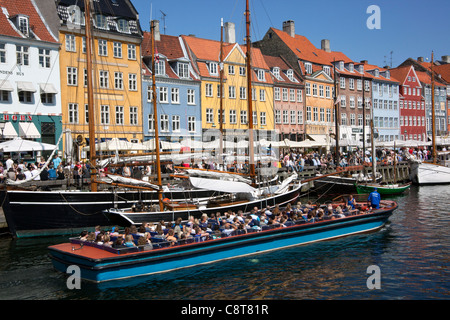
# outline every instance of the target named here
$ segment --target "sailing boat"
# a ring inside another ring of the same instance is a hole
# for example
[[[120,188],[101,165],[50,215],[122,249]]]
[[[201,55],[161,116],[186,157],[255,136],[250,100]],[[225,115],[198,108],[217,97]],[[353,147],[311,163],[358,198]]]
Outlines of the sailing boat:
[[[77,234],[83,230],[93,229],[96,225],[105,226],[110,225],[110,221],[104,216],[103,211],[113,205],[119,208],[128,207],[137,202],[141,202],[145,204],[153,203],[158,201],[158,191],[151,189],[142,189],[118,188],[114,193],[107,189],[96,188],[96,181],[92,181],[91,192],[70,189],[60,185],[56,187],[49,186],[45,189],[28,188],[23,185],[8,185],[0,190],[0,197],[4,214],[11,234],[15,237],[28,237],[69,234]],[[207,190],[173,186],[168,189],[165,185],[164,190],[174,200],[181,200],[186,198],[205,199],[211,197],[211,190]],[[92,72],[86,72],[86,79],[90,83],[80,91],[86,90],[89,101],[86,105],[92,110],[88,112],[89,120],[89,140],[90,150],[95,150],[95,121],[93,107],[94,106]],[[58,1],[58,13],[62,22],[63,28],[70,23],[67,13],[77,5],[76,1],[66,1]],[[83,24],[87,35],[86,39],[91,38],[91,19],[87,17],[79,23],[80,31],[79,40],[81,44],[82,28]],[[126,1],[118,1],[115,8],[121,8],[117,12],[133,14]],[[95,11],[90,1],[84,1],[84,15],[90,15],[90,10]],[[129,33],[137,38],[141,37],[140,26],[130,30]],[[93,54],[85,54],[86,66],[91,68]],[[123,36],[114,28],[107,35],[113,40],[117,32],[122,42]],[[91,47],[91,41],[83,41],[86,45],[86,52],[93,51]],[[97,160],[92,157],[90,163],[95,164]],[[79,9],[83,10],[83,3],[79,3]],[[77,62],[85,58],[76,56]],[[90,151],[91,157],[95,156],[95,152]],[[93,2],[96,7],[101,4]],[[83,100],[78,105],[84,105]],[[95,170],[91,172],[95,177]],[[131,21],[137,24],[139,21]],[[80,66],[78,70],[84,70]],[[140,63],[138,59],[136,63]]]
[[[330,210],[330,216],[317,222],[307,221],[302,217],[296,218],[284,224],[275,223],[255,228],[237,229],[229,233],[223,231],[219,237],[213,238],[206,234],[199,234],[194,237],[169,241],[161,239],[157,243],[156,238],[152,239],[152,246],[139,245],[139,239],[137,246],[121,248],[114,248],[90,241],[84,241],[79,238],[71,239],[69,243],[64,243],[48,247],[49,255],[55,269],[66,274],[69,266],[76,264],[79,268],[79,277],[97,283],[165,272],[250,255],[277,250],[290,247],[379,229],[384,225],[389,217],[398,206],[394,201],[382,200],[380,208],[369,212],[365,212],[366,204],[353,212],[334,218]],[[246,4],[247,36],[249,33],[249,0]],[[145,218],[151,218],[148,212],[135,213],[134,217],[140,214]],[[290,191],[286,191],[285,195],[298,192],[297,187]],[[333,206],[346,205],[340,201]],[[246,183],[246,188],[253,188]],[[133,223],[132,216],[128,222]],[[251,55],[248,49],[247,58]],[[251,73],[247,72],[249,79]],[[249,48],[249,36],[247,42]],[[130,234],[129,239],[134,236]],[[214,224],[220,229],[219,225]]]
[[[247,212],[255,207],[263,207],[288,204],[296,200],[300,193],[301,184],[295,184],[298,176],[294,173],[280,184],[266,187],[257,187],[254,156],[252,97],[249,93],[247,97],[249,120],[249,170],[250,184],[239,181],[230,181],[207,178],[189,177],[190,182],[194,187],[226,193],[226,197],[222,196],[218,199],[212,198],[205,202],[196,204],[189,201],[164,201],[159,195],[159,208],[143,206],[141,211],[134,208],[117,209],[113,208],[105,211],[105,215],[113,222],[122,226],[137,225],[147,222],[155,222],[170,219],[174,221],[179,218],[186,220],[191,216],[199,218],[204,214],[209,215],[213,213],[230,211],[237,212],[241,210]],[[249,20],[247,26],[247,50],[246,54],[247,76],[247,84],[248,92],[252,92],[251,45],[249,33]],[[156,91],[154,87],[153,95],[155,139],[158,144],[158,122],[156,102]],[[154,39],[155,27],[153,20],[151,24],[152,40],[152,67],[155,71]],[[160,166],[157,164],[158,184],[160,190]],[[153,71],[152,82],[155,87],[155,80]],[[157,162],[160,155],[157,152]]]
[[[434,52],[432,52],[431,61],[431,94],[432,132],[432,153],[433,163],[426,162],[422,162],[418,159],[415,158],[406,151],[406,155],[411,164],[411,172],[410,177],[413,182],[419,185],[449,184],[450,184],[450,167],[436,163],[438,157],[436,145],[435,102],[435,77],[433,68],[434,64]]]

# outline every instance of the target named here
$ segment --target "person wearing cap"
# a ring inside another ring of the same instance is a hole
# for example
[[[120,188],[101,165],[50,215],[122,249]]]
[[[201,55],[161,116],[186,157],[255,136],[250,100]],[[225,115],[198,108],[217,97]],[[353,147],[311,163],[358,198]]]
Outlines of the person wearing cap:
[[[379,209],[380,201],[381,201],[381,197],[379,193],[377,192],[377,188],[374,188],[374,191],[369,194],[368,200],[369,204],[372,209]]]

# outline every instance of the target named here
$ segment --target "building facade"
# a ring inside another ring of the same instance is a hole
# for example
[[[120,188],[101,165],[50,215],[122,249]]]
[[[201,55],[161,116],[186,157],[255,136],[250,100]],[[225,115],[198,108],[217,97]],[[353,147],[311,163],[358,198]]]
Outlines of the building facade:
[[[179,37],[159,34],[159,27],[156,23],[155,50],[158,54],[155,64],[155,78],[157,93],[157,105],[159,137],[162,140],[176,142],[186,138],[193,140],[201,140],[202,136],[200,97],[200,80],[198,75],[194,73],[190,62],[183,47],[183,43]],[[143,63],[143,123],[144,140],[152,139],[155,135],[151,72],[152,64],[151,34],[144,31],[144,40],[142,45]]]
[[[304,140],[305,129],[304,120],[304,88],[299,74],[281,57],[263,56],[270,69],[272,75],[274,86],[274,95],[273,100],[274,106],[275,128],[279,141],[286,139],[293,141],[299,141]]]
[[[136,142],[143,140],[142,123],[141,52],[142,33],[139,23],[138,14],[129,0],[118,0],[111,6],[105,1],[94,1],[91,11],[93,39],[91,43],[92,50],[95,130],[98,141],[115,138]],[[61,44],[60,59],[63,120],[63,126],[71,131],[73,140],[78,140],[79,144],[74,144],[75,148],[88,144],[89,127],[88,118],[88,105],[87,70],[84,4],[74,0],[62,0],[58,2],[57,11],[61,21],[59,40]],[[80,156],[80,151],[75,149],[74,154]]]
[[[399,80],[400,84],[399,91],[400,128],[400,133],[402,140],[410,140],[427,141],[426,130],[425,100],[422,94],[423,88],[414,67],[412,65],[389,69],[392,76]]]
[[[6,122],[2,134],[2,140],[18,137],[54,144],[58,142],[62,132],[61,115],[62,117],[59,59],[59,47],[58,38],[48,26],[39,8],[34,0],[26,0],[18,2],[1,1],[0,24],[2,25],[0,37],[0,121]]]
[[[374,129],[378,134],[376,141],[383,142],[387,142],[396,140],[400,138],[400,120],[399,97],[399,82],[391,76],[390,70],[373,65],[370,65],[365,62],[356,66],[358,67],[363,66],[367,72],[372,76],[372,95],[371,105],[372,115],[374,122]]]

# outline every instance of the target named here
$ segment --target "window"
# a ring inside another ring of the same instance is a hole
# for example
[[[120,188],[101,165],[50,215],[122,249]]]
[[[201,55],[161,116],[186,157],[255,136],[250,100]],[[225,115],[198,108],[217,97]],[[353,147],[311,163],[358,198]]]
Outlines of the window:
[[[29,33],[28,22],[28,18],[26,17],[18,17],[18,28],[22,34],[28,37]]]
[[[311,74],[312,72],[312,64],[308,62],[306,62],[304,63],[305,69],[306,74]]]
[[[24,65],[28,66],[29,64],[29,47],[25,46],[16,45],[16,51],[17,65]]]
[[[236,110],[230,110],[229,112],[230,124],[235,124],[237,123]]]
[[[288,89],[284,88],[282,90],[282,100],[284,101],[288,101]]]
[[[0,43],[0,63],[5,63],[6,61],[6,47],[5,43]]]
[[[332,110],[328,109],[326,111],[326,121],[327,123],[331,123],[331,111]]]
[[[189,116],[188,119],[188,131],[191,132],[195,132],[196,130],[196,120],[194,116]]]
[[[154,116],[153,114],[149,114],[148,117],[148,124],[149,132],[155,130],[154,121]]]
[[[169,116],[166,114],[161,114],[160,117],[160,131],[163,132],[168,132],[169,130]]]
[[[115,107],[116,113],[116,122],[114,122],[118,125],[123,125],[124,123],[124,107],[122,106],[117,106]]]
[[[88,124],[89,122],[89,105],[87,104],[85,104],[85,123]]]
[[[212,84],[206,83],[205,86],[205,96],[208,97],[212,97],[213,95],[213,88]]]
[[[116,58],[122,58],[122,43],[118,42],[113,42],[113,56]]]
[[[123,90],[123,73],[121,72],[115,72],[114,75],[114,85],[115,89]],[[151,91],[151,87],[149,87],[150,89]],[[151,95],[150,98],[151,100]],[[150,99],[149,101],[151,101]]]
[[[46,104],[53,104],[54,98],[53,100],[54,94],[52,93],[42,93],[40,94],[41,98],[41,103]]]
[[[48,49],[40,49],[38,50],[39,54],[39,63],[40,67],[45,68],[50,68],[50,50]]]
[[[289,121],[288,110],[283,110],[282,114],[283,118],[283,124],[289,124]]]
[[[266,101],[266,93],[265,89],[260,89],[260,101]]]
[[[228,74],[230,75],[234,75],[235,73],[235,69],[234,65],[229,65],[228,68]]]
[[[182,78],[189,78],[189,65],[186,63],[178,63],[177,66],[178,71],[177,72],[179,77]]]
[[[213,123],[214,121],[214,113],[212,108],[207,108],[206,111],[206,123]]]
[[[99,84],[100,88],[109,88],[109,72],[104,70],[100,70],[99,73]]]
[[[132,91],[137,91],[137,76],[136,74],[132,74],[130,73],[128,77],[129,83],[129,90]]]
[[[357,104],[358,102],[358,108],[362,108],[363,106],[363,101],[362,97],[358,97],[357,102],[358,100]]]
[[[325,110],[324,108],[320,108],[319,112],[320,110],[319,117],[320,115],[319,121],[324,122],[325,120]]]
[[[363,118],[362,114],[358,114],[358,126],[362,126],[363,124]]]
[[[239,75],[242,76],[246,76],[246,68],[241,66],[240,68],[239,66]]]
[[[65,37],[65,41],[66,51],[75,52],[76,52],[75,37],[76,36],[72,35],[66,34]]]
[[[316,122],[319,120],[318,115],[318,109],[317,107],[313,107],[313,121]]]
[[[288,78],[290,81],[294,81],[297,82],[294,78],[293,71],[292,69],[288,69],[286,72],[286,74]]]
[[[354,96],[350,96],[349,100],[349,104],[350,108],[355,108],[355,98]]]
[[[68,108],[68,120],[70,124],[77,124],[78,122],[78,104],[74,103],[69,103]]]
[[[187,104],[190,105],[195,105],[195,90],[193,89],[187,89]]]
[[[312,90],[314,98],[315,97],[317,97],[317,84],[313,83],[312,89],[313,88]]]
[[[274,90],[274,98],[276,101],[280,101],[281,100],[280,89],[279,87],[275,87]]]
[[[319,85],[319,97],[322,97],[323,99],[324,95],[324,87],[323,85]]]
[[[159,102],[162,103],[168,103],[168,88],[166,87],[160,87],[159,90]]]
[[[108,55],[107,48],[107,41],[102,39],[99,39],[98,42],[98,54],[101,56],[106,56]]]
[[[341,95],[340,97],[340,101],[341,107],[346,107],[346,97],[345,95]]]
[[[302,102],[302,91],[299,89],[297,89],[297,102]],[[329,87],[327,87],[327,88],[329,92]]]
[[[86,53],[86,38],[84,35],[82,38],[82,53]]]
[[[265,80],[265,70],[258,69],[257,72],[257,77],[258,81],[260,81],[264,82]]]
[[[225,123],[225,112],[226,111],[222,110],[222,113],[220,109],[218,111],[218,122],[219,124],[222,120],[222,123]]]
[[[309,122],[312,120],[311,108],[312,107],[308,106],[306,108],[306,121]]]
[[[234,99],[236,98],[236,91],[235,86],[229,86],[229,98]]]
[[[266,112],[260,112],[260,122],[261,126],[265,126],[266,124]]]
[[[248,123],[247,118],[247,111],[245,110],[241,110],[240,113],[240,123],[242,124],[246,124]]]
[[[306,83],[305,90],[307,96],[310,96],[311,94],[311,87],[310,83]]]
[[[19,91],[18,94],[19,101],[23,103],[32,103],[33,99],[33,95],[32,92],[26,91]]]
[[[355,126],[356,124],[356,118],[354,113],[351,113],[350,116],[350,126]]]
[[[349,89],[354,90],[354,80],[355,79],[351,78],[349,80]]]
[[[138,125],[138,107],[136,106],[130,106],[130,125]]]
[[[180,116],[178,115],[173,115],[172,118],[172,132],[179,132],[180,130]]]
[[[370,81],[366,80],[364,82],[364,89],[366,92],[370,91]]]
[[[277,124],[281,124],[281,111],[279,110],[275,110],[275,123]]]
[[[346,126],[347,124],[347,115],[346,113],[342,113],[341,116],[341,125],[342,125]]]
[[[323,69],[326,74],[330,76],[330,67],[328,66],[323,66]]]
[[[342,78],[341,76],[340,81],[340,87],[341,89],[345,89],[345,78]]]
[[[129,25],[128,21],[124,19],[118,19],[117,24],[118,30],[121,32],[128,33],[130,32]]]
[[[210,75],[218,75],[218,64],[215,62],[210,62],[207,64]]]
[[[240,99],[246,99],[247,97],[246,91],[246,87],[240,87]]]
[[[0,91],[0,101],[3,102],[9,102],[10,100],[10,95],[9,91],[1,90]]]
[[[101,105],[100,112],[100,118],[101,124],[106,125],[107,125],[110,123],[109,106],[107,105]]]
[[[97,28],[106,29],[107,29],[107,21],[106,16],[99,14],[98,13],[95,17],[95,24]]]
[[[298,110],[297,119],[297,123],[299,124],[303,124],[303,110]]]
[[[70,85],[76,86],[77,84],[77,68],[75,67],[67,67],[67,84]]]
[[[136,45],[132,44],[128,44],[128,59],[131,60],[136,60]]]
[[[171,103],[174,104],[178,104],[180,103],[179,96],[179,88],[171,88]]]

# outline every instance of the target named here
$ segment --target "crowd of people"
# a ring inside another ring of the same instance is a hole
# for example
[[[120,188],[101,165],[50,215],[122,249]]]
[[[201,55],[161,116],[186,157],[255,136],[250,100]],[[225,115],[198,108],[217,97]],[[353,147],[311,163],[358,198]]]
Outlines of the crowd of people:
[[[133,225],[121,231],[115,228],[110,231],[101,230],[98,226],[94,232],[83,231],[80,235],[81,241],[90,241],[102,245],[118,249],[143,246],[145,250],[154,248],[155,243],[163,242],[171,246],[189,241],[196,242],[227,237],[247,233],[260,231],[272,228],[281,228],[304,223],[312,223],[320,221],[343,218],[349,215],[370,213],[371,208],[358,206],[352,198],[346,204],[338,205],[315,205],[310,202],[302,205],[301,201],[294,205],[289,204],[284,208],[276,207],[259,209],[255,207],[249,214],[245,214],[241,211],[236,212],[230,211],[223,213],[218,212],[209,216],[205,214],[198,219],[191,216],[184,223],[181,218],[171,222],[160,221],[159,223],[143,223],[138,227]]]

